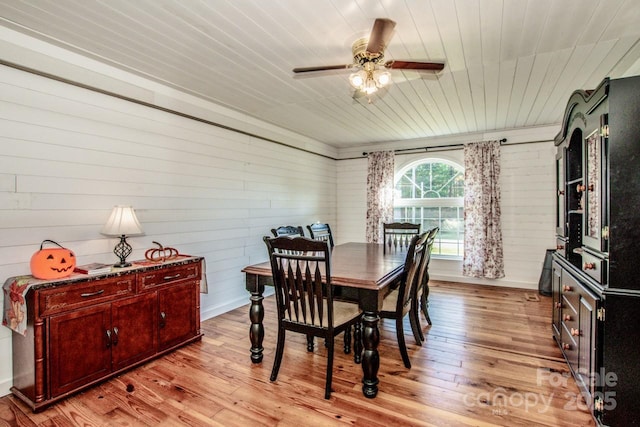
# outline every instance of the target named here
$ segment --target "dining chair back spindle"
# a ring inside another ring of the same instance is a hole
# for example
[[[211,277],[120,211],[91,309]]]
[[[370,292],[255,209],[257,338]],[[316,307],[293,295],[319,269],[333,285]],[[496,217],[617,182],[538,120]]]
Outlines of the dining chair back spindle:
[[[319,240],[328,241],[331,249],[334,247],[334,242],[331,229],[329,224],[323,223],[315,223],[307,226],[308,231],[309,229],[310,236],[312,239]]]
[[[274,362],[270,380],[275,382],[279,372],[284,350],[286,330],[312,336],[324,338],[328,354],[325,388],[325,399],[330,399],[335,336],[343,332],[350,331],[351,326],[359,323],[362,313],[357,303],[334,300],[334,291],[331,279],[331,251],[327,241],[320,241],[302,237],[263,237],[269,254],[276,297],[278,324],[277,344]]]
[[[417,278],[418,269],[426,248],[426,244],[427,232],[419,235],[413,235],[408,247],[402,276],[399,285],[386,296],[383,302],[383,307],[380,313],[380,317],[384,319],[392,319],[396,321],[396,332],[399,350],[404,364],[406,368],[411,368],[411,364],[409,358],[404,336],[403,321],[404,317],[410,312],[412,305],[412,300],[415,295],[415,286],[417,286]]]
[[[392,251],[406,251],[414,235],[420,234],[420,224],[416,224],[404,222],[394,222],[392,223],[383,223],[383,233],[384,253]]]

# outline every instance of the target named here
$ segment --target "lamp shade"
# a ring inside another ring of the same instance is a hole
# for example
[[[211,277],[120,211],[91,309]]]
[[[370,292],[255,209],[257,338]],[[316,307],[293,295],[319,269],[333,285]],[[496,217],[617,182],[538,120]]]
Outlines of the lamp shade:
[[[101,234],[108,236],[137,235],[143,234],[143,231],[133,208],[130,206],[119,205],[114,207],[109,218],[101,230]]]

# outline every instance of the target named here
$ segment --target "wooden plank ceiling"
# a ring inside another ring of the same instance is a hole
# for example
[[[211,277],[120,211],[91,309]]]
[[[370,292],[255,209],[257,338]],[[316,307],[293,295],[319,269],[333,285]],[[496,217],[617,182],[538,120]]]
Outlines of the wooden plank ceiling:
[[[0,0],[0,24],[153,79],[290,130],[339,147],[389,141],[555,124],[560,122],[568,96],[577,88],[594,88],[605,76],[617,77],[638,73],[640,53],[640,0],[402,0],[92,0]],[[385,59],[444,60],[447,66],[438,77],[418,78],[415,74],[393,70],[393,83],[383,97],[374,97],[372,104],[354,101],[345,71],[313,77],[293,78],[293,67],[352,63],[351,42],[368,35],[377,17],[386,17],[397,21],[396,31],[385,53]]]

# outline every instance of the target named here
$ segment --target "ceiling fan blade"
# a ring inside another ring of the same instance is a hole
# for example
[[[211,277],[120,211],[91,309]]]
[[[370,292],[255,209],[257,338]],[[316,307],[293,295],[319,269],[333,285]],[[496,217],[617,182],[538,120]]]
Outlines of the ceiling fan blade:
[[[369,39],[367,46],[366,51],[374,55],[383,53],[393,33],[396,24],[394,20],[383,18],[379,18],[375,20]]]
[[[387,68],[394,69],[400,69],[420,71],[441,71],[445,66],[444,62],[427,62],[411,61],[393,60],[386,63],[383,65]]]
[[[310,67],[302,67],[294,68],[293,71],[295,73],[318,72],[317,71],[340,70],[344,69],[345,70],[351,69],[353,66],[353,64],[342,64],[340,65],[314,66]]]

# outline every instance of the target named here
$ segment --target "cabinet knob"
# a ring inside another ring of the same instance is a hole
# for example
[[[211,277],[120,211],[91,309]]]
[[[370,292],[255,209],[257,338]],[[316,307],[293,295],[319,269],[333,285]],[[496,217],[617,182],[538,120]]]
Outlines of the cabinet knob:
[[[579,336],[580,334],[580,333],[579,329],[575,328],[577,329],[571,328],[570,331],[571,335],[574,336]]]
[[[563,196],[565,193],[565,191],[563,190],[558,190],[557,192],[558,196]]]
[[[556,247],[557,250],[562,250],[566,247],[563,245],[558,244]]]
[[[562,346],[563,350],[570,350],[570,344],[566,343],[562,343]]]
[[[114,327],[113,330],[112,342],[115,347],[118,343],[119,339],[118,333],[119,331],[118,327]]]
[[[571,316],[569,314],[565,314],[563,318],[564,321],[571,321]]]
[[[555,308],[559,308],[558,309],[562,308],[562,303],[558,302],[555,303]]]
[[[166,323],[166,314],[164,311],[160,313],[160,327],[163,328],[165,327]]]
[[[596,264],[592,262],[585,262],[583,265],[583,270],[595,270],[596,268]]]
[[[563,285],[563,288],[562,288],[564,292],[571,292],[572,290],[572,288],[571,287],[567,285]]]
[[[106,348],[110,348],[111,346],[112,341],[111,336],[112,335],[111,330],[107,329],[106,332],[106,337],[107,339],[106,344]]]
[[[591,192],[595,191],[594,190],[594,186],[593,184],[589,184],[588,189]]]
[[[585,191],[586,189],[585,185],[581,184],[577,184],[576,189],[577,192],[579,193]]]

